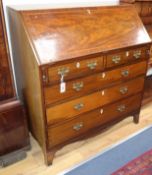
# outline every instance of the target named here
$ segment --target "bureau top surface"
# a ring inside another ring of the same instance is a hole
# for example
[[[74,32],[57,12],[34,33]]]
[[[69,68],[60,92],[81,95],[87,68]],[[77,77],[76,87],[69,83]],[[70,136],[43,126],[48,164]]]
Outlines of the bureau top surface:
[[[110,6],[108,7],[90,7],[82,8],[60,9],[38,10],[20,11],[21,17],[23,21],[31,42],[36,53],[39,64],[54,63],[56,62],[74,58],[96,53],[105,52],[130,46],[138,45],[147,43],[151,42],[151,41],[134,7],[128,6]]]

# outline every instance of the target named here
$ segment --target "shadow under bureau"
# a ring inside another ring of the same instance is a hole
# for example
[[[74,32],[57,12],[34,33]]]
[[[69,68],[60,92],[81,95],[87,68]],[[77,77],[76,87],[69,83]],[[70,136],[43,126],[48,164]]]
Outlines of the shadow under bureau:
[[[30,118],[31,132],[38,141],[43,149],[46,164],[51,165],[55,152],[66,144],[89,136],[92,134],[121,120],[128,116],[133,116],[134,123],[138,123],[145,78],[149,56],[151,41],[143,25],[134,8],[129,6],[112,6],[110,7],[101,7],[62,9],[22,10],[9,8],[10,25],[12,30],[12,44],[13,48],[17,54],[13,56],[21,67],[21,78],[24,83],[20,86],[24,93],[24,98],[27,105]]]

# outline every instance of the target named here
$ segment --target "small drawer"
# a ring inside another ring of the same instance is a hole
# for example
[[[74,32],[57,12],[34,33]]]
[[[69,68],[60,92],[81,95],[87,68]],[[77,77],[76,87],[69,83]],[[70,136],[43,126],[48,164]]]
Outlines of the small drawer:
[[[144,83],[144,77],[140,77],[133,80],[108,88],[101,91],[98,91],[89,95],[67,102],[51,107],[47,108],[46,111],[47,121],[48,125],[51,124],[57,123],[83,113],[94,109],[99,107],[100,106],[108,104],[126,97],[137,93],[141,91],[142,91]]]
[[[129,63],[129,61],[136,61],[146,59],[148,59],[149,55],[148,54],[148,48],[144,47],[140,48],[138,48],[130,50],[128,50],[117,53],[107,55],[107,59],[106,66],[108,68],[124,64]]]
[[[70,121],[65,122],[59,125],[50,127],[48,130],[48,133],[49,147],[52,147],[59,144],[64,142],[70,139],[80,135],[85,132],[98,126],[107,123],[125,115],[137,110],[140,108],[141,98],[141,94],[139,94],[113,104],[102,107],[79,116],[74,119],[73,119]]]
[[[48,86],[44,87],[44,90],[45,104],[48,105],[53,103],[71,98],[74,98],[90,93],[110,85],[116,82],[125,80],[125,81],[133,78],[146,73],[147,69],[147,63],[148,62],[144,61],[132,65],[126,66],[113,70],[101,73],[95,74],[82,78],[77,79],[77,80],[65,82],[65,91],[61,93],[60,88],[61,84],[56,85],[52,86]]]
[[[84,60],[76,61],[71,63],[60,65],[62,66],[55,66],[47,68],[44,70],[43,71],[43,75],[42,80],[43,78],[43,84],[45,85],[57,83],[60,83],[62,80],[65,81],[75,78],[83,76],[88,74],[92,74],[92,73],[101,71],[104,68],[103,57],[101,56],[97,57]]]

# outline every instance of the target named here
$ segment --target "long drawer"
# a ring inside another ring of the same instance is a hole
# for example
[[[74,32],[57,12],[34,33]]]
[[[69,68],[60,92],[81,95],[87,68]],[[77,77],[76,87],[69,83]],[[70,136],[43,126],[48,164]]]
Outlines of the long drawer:
[[[116,119],[123,116],[124,115],[136,110],[140,107],[141,99],[141,94],[137,94],[139,95],[136,95],[126,99],[110,105],[105,106],[79,116],[74,119],[67,122],[62,123],[61,125],[53,126],[52,127],[48,129],[48,134],[49,146],[51,147],[64,142],[81,134],[97,126],[104,124],[108,122]]]
[[[141,48],[137,48],[135,49],[129,50],[118,52],[112,54],[108,54],[107,57],[106,68],[108,68],[120,65],[125,64],[131,61],[136,61],[141,60],[148,59],[148,48],[144,47],[139,47]]]
[[[98,91],[89,95],[67,102],[51,107],[47,108],[46,110],[47,122],[48,124],[52,124],[63,121],[65,119],[71,118],[75,116],[94,109],[99,107],[100,106],[108,104],[134,94],[139,92],[142,91],[144,83],[144,77],[140,77],[133,80],[120,84],[116,86],[105,89],[101,91]]]
[[[45,104],[48,105],[53,103],[56,102],[68,99],[69,98],[73,98],[87,94],[105,87],[111,85],[115,82],[119,81],[128,80],[140,75],[145,74],[145,73],[147,69],[147,65],[146,61],[143,61],[132,65],[126,66],[109,71],[101,73],[96,74],[75,80],[66,82],[66,88],[64,92],[62,93],[61,94],[60,88],[60,84],[52,86],[44,87],[44,92]]]
[[[101,55],[102,56],[92,57],[88,59],[81,60],[72,62],[72,63],[63,64],[63,65],[49,67],[43,70],[43,81],[44,85],[48,85],[49,84],[51,85],[55,83],[60,83],[60,82],[63,77],[64,81],[78,77],[85,76],[83,75],[91,74],[95,72],[98,72],[104,69],[104,67],[103,56]]]

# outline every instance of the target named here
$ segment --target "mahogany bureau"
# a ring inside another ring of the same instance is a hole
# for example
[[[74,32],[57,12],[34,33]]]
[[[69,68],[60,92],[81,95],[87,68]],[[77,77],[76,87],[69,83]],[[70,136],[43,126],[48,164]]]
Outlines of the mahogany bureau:
[[[79,8],[64,9],[22,10],[9,8],[10,26],[12,30],[12,41],[13,49],[18,53],[15,58],[20,64],[22,71],[20,74],[25,83],[22,86],[25,102],[27,104],[30,117],[31,130],[33,135],[38,141],[43,149],[46,164],[51,165],[55,152],[66,144],[92,135],[103,128],[111,125],[129,116],[133,116],[134,123],[138,123],[141,103],[143,92],[151,41],[143,25],[134,8],[126,5],[122,6]]]
[[[13,78],[13,74],[11,68],[10,58],[8,45],[4,18],[3,9],[1,0],[0,1],[0,166],[6,166],[17,161],[24,158],[26,154],[25,150],[30,148],[28,130],[27,128],[26,115],[24,108],[20,101],[17,99],[14,86]]]

